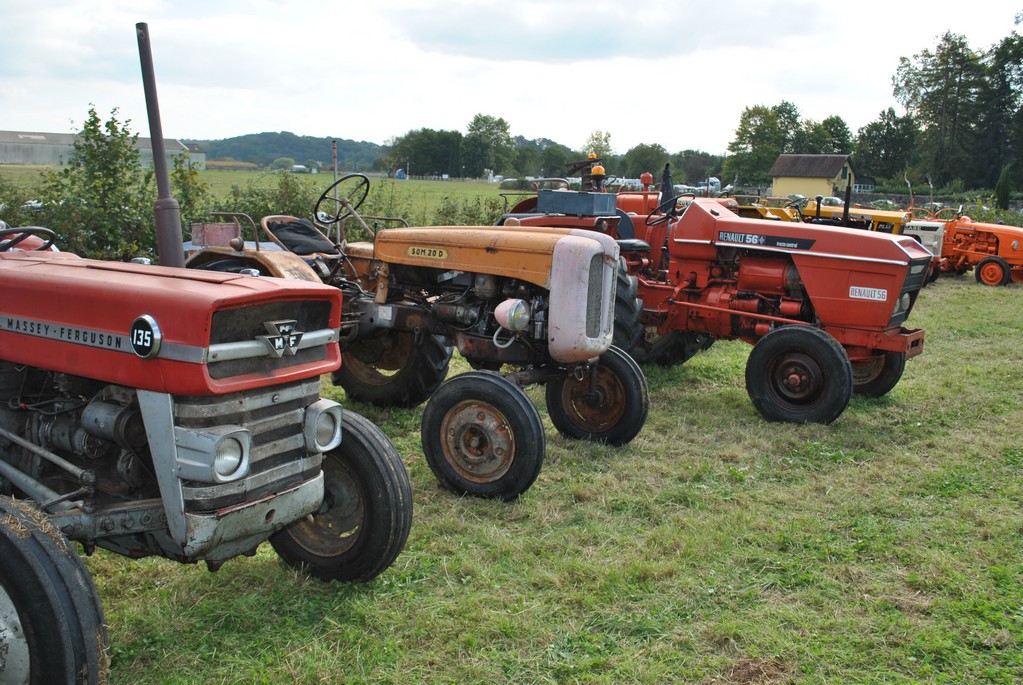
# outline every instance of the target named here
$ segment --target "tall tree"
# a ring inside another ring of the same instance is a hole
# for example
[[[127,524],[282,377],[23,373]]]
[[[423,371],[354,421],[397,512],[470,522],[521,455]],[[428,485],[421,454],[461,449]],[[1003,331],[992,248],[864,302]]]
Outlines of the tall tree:
[[[853,136],[846,122],[839,116],[833,115],[824,119],[819,125],[827,132],[828,147],[821,154],[850,154],[853,148]]]
[[[768,172],[779,155],[783,152],[786,141],[786,135],[781,126],[777,109],[760,105],[745,108],[741,115],[735,138],[728,146],[728,151],[732,154],[725,160],[723,172],[727,177],[734,177],[742,184],[749,185],[770,183]]]
[[[1009,164],[1009,176],[1021,179],[1023,171],[1020,160],[1023,155],[1023,128],[1018,128],[1017,123],[1023,120],[1023,37],[1014,32],[995,46],[985,57],[986,75],[978,99],[979,104],[976,130],[977,134],[973,147],[977,158],[975,182],[985,187],[991,187],[998,181],[1002,168]]]
[[[462,134],[457,131],[435,130],[425,128],[410,131],[406,134],[392,141],[388,158],[389,169],[408,168],[414,175],[437,175],[448,174],[454,176],[461,176],[461,156]]]
[[[900,181],[914,160],[915,149],[918,131],[913,118],[909,115],[902,117],[897,116],[894,109],[890,107],[886,110],[881,112],[878,118],[859,129],[853,149],[853,157],[857,167],[862,173],[888,180]]]
[[[771,108],[776,116],[781,138],[781,146],[780,153],[792,153],[797,151],[793,148],[799,136],[801,120],[799,111],[795,104],[788,101],[783,101]]]
[[[657,176],[659,172],[669,160],[669,155],[663,146],[659,144],[640,144],[628,150],[624,155],[622,167],[619,171],[624,176],[630,178],[637,178],[644,172],[649,172]]]
[[[525,176],[539,176],[541,167],[540,152],[538,147],[531,145],[520,145],[515,149],[514,166],[514,170],[520,177]]]
[[[611,133],[599,129],[591,132],[584,146],[583,152],[587,154],[593,153],[599,158],[606,160],[613,155],[613,150],[611,144]]]
[[[509,123],[502,118],[477,113],[468,125],[463,152],[463,158],[467,174],[471,176],[482,176],[487,168],[497,173],[513,170],[514,147],[509,130]]]
[[[672,155],[671,160],[674,180],[678,182],[694,184],[711,176],[721,176],[724,157],[720,155],[713,155],[709,153],[690,149]],[[655,172],[655,181],[659,180]]]
[[[548,177],[560,177],[564,176],[567,170],[567,164],[579,156],[566,146],[556,143],[549,143],[542,149],[540,162],[541,166],[541,175]]]
[[[946,31],[933,53],[927,49],[909,59],[901,57],[893,81],[893,93],[897,101],[904,105],[922,128],[922,161],[939,185],[962,176],[963,170],[969,166],[970,154],[968,147],[973,126],[977,118],[978,96],[982,81],[983,69],[980,56],[970,48],[963,36]]]

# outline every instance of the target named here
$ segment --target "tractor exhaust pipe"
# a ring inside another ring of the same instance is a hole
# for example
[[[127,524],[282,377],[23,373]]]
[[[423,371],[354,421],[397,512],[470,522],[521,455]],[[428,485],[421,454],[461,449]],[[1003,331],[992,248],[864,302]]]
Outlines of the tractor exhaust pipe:
[[[156,87],[155,74],[147,23],[139,22],[136,26],[145,96],[148,116],[153,156],[153,164],[156,176],[158,197],[154,204],[154,212],[159,263],[164,266],[184,267],[184,253],[179,202],[171,196],[169,178]]]

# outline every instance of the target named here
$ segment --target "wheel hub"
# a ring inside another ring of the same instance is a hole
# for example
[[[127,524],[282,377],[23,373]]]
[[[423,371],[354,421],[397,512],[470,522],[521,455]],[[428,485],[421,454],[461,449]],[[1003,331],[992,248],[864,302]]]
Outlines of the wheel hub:
[[[794,355],[779,365],[777,377],[779,379],[778,390],[788,401],[805,401],[815,396],[818,392],[822,382],[822,371],[810,357],[799,355]]]
[[[493,407],[474,401],[461,402],[445,416],[441,426],[443,448],[449,457],[448,461],[462,477],[477,482],[488,482],[496,480],[505,474],[511,465],[515,451],[515,438],[504,416]]]
[[[600,432],[617,423],[625,412],[625,390],[620,381],[603,367],[598,367],[595,371],[589,371],[582,380],[571,379],[564,383],[562,390],[562,405],[577,424],[592,433]]]
[[[347,470],[340,464],[327,457],[324,461],[324,497],[320,509],[294,525],[303,527],[303,534],[294,538],[309,552],[324,557],[338,555],[355,543],[364,521],[364,505],[357,485]]]

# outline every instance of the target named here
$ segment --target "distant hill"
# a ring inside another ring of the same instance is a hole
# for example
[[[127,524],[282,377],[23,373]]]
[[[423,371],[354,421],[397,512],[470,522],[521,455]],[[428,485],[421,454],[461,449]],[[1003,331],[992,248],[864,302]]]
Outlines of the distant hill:
[[[226,160],[230,159],[257,164],[261,167],[267,167],[276,159],[283,157],[293,158],[299,165],[315,159],[326,169],[331,168],[332,160],[331,144],[334,139],[327,137],[298,136],[289,131],[250,134],[217,140],[184,140],[189,144],[198,144],[205,148],[208,160]],[[375,169],[377,160],[384,154],[385,147],[371,142],[337,139],[338,167],[345,170],[364,170]]]

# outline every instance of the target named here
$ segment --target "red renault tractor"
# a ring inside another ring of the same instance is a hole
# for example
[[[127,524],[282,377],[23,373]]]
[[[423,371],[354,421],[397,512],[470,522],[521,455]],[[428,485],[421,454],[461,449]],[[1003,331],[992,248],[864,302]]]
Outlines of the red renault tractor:
[[[682,363],[717,339],[740,339],[754,345],[746,367],[746,389],[757,410],[768,420],[830,423],[842,414],[854,391],[867,396],[882,396],[891,390],[902,376],[906,360],[922,352],[924,332],[903,327],[926,277],[931,255],[910,237],[890,236],[839,228],[823,230],[812,225],[738,216],[714,198],[675,197],[668,182],[665,194],[651,190],[613,194],[589,191],[543,190],[512,208],[499,222],[505,225],[585,227],[617,238],[629,276],[635,277],[642,306],[639,321],[642,335],[637,335],[633,325],[616,320],[617,343],[639,360],[667,364]]]

